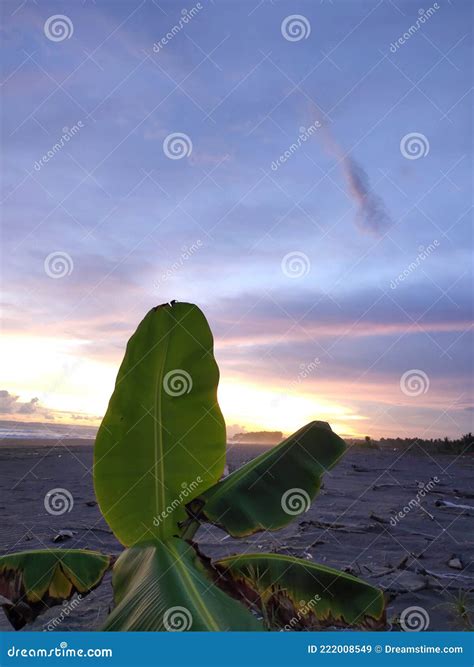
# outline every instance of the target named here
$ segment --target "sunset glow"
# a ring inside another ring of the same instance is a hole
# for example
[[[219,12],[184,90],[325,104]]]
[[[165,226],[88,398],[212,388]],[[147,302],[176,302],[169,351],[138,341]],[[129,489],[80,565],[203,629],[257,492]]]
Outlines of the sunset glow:
[[[41,3],[23,3],[5,18],[6,51],[2,79],[6,102],[3,117],[3,333],[0,413],[4,420],[98,425],[104,413],[128,339],[150,307],[174,299],[196,303],[210,320],[221,377],[219,397],[230,431],[278,430],[289,434],[311,419],[329,421],[342,435],[456,437],[472,429],[472,321],[470,137],[472,133],[470,90],[458,72],[469,59],[468,3],[435,12],[406,45],[389,48],[408,28],[413,7],[398,13],[389,2],[368,6],[364,1],[347,3],[343,13],[330,3],[305,3],[306,18],[313,28],[309,39],[286,40],[281,30],[285,9],[261,2],[249,13],[233,2],[209,3],[167,44],[161,42],[182,9],[174,6],[165,14],[152,2],[131,10],[128,2],[74,3],[67,7],[74,34],[61,42],[48,39],[43,28],[49,9]],[[440,45],[451,55],[438,62]]]

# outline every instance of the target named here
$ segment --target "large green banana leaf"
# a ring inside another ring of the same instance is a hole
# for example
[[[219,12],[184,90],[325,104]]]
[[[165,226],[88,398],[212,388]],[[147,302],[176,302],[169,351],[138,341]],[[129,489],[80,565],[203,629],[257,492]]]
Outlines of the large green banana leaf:
[[[126,353],[118,374],[114,391],[96,439],[94,462],[94,481],[97,498],[104,517],[119,540],[127,546],[146,540],[179,534],[178,524],[186,518],[185,504],[217,481],[223,472],[225,455],[225,424],[217,402],[218,368],[213,355],[213,340],[206,318],[194,304],[172,302],[153,309],[148,313],[128,343]]]
[[[220,526],[235,537],[245,536],[261,530],[276,530],[291,522],[295,516],[307,510],[320,487],[322,474],[335,465],[345,450],[345,443],[323,422],[311,422],[274,448],[251,461],[202,494],[189,505],[190,514]]]
[[[0,600],[6,614],[13,626],[18,629],[34,619],[49,607],[59,604],[65,600],[69,600],[76,592],[84,596],[100,584],[105,573],[112,563],[113,557],[94,552],[83,550],[36,550],[11,554],[0,557]]]
[[[223,576],[222,585],[224,589],[238,595],[246,602],[258,606],[270,627],[291,630],[317,629],[333,626],[343,627],[353,625],[374,629],[381,629],[385,626],[384,597],[382,592],[362,580],[340,571],[297,558],[275,554],[251,554],[230,556],[212,563]]]
[[[213,583],[210,565],[206,565],[191,545],[178,538],[170,538],[165,542],[159,541],[130,548],[120,556],[114,568],[113,583],[116,607],[107,619],[104,629],[122,631],[189,631],[262,630],[262,626],[246,607],[225,593]]]

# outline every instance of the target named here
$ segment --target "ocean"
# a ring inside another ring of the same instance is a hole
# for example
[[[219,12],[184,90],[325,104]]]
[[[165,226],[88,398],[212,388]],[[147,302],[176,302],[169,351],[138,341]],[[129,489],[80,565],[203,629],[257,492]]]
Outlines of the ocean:
[[[62,424],[31,422],[23,422],[4,420],[0,420],[0,446],[6,439],[33,439],[38,440],[45,439],[94,439],[98,430],[96,426],[89,426],[72,424]]]

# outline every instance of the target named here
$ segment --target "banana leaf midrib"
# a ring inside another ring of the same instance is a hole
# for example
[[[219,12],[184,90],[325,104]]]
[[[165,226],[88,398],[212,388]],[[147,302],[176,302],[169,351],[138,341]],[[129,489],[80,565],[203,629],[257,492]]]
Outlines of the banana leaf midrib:
[[[185,579],[188,585],[187,592],[194,600],[196,606],[201,609],[204,615],[208,620],[209,624],[214,631],[219,631],[219,626],[205,604],[203,599],[196,588],[194,583],[190,575],[185,566],[181,562],[179,552],[170,544],[165,544],[166,548],[174,559],[174,562],[176,569],[181,571],[184,579]]]
[[[161,366],[157,375],[155,386],[155,392],[153,409],[154,429],[154,442],[155,464],[154,469],[155,491],[155,516],[160,516],[159,506],[160,506],[159,498],[161,490],[161,506],[163,510],[166,506],[165,490],[165,486],[164,482],[165,478],[163,440],[162,411],[162,399],[163,393],[159,388],[163,388],[164,372],[169,347],[170,331],[166,328],[165,342]],[[159,480],[161,480],[161,488],[159,488]],[[158,474],[158,465],[160,472],[160,477]],[[168,308],[164,310],[168,313]]]
[[[312,563],[308,561],[285,555],[266,553],[260,554],[249,554],[228,556],[214,561],[216,565],[224,565],[229,562],[233,562],[237,564],[239,560],[243,561],[262,560],[271,560],[288,562],[290,564],[294,566],[296,565],[308,568],[310,570],[313,568],[324,571],[328,574],[333,574],[336,576],[351,580],[360,584],[361,580],[348,573],[339,571],[336,569],[317,563]]]

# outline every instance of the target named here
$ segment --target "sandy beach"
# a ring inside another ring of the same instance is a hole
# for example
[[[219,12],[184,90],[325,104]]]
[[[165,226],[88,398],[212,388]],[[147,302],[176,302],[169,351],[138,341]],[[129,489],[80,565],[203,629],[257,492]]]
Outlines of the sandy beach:
[[[323,490],[306,513],[297,516],[290,526],[277,533],[262,533],[240,540],[229,539],[217,528],[207,525],[198,530],[197,538],[202,550],[210,556],[222,556],[238,552],[273,551],[309,559],[359,575],[385,591],[388,599],[387,616],[389,627],[397,631],[399,614],[409,606],[421,606],[429,616],[429,630],[459,630],[468,628],[472,617],[472,592],[474,588],[472,510],[441,505],[443,501],[466,506],[474,506],[473,478],[474,460],[470,455],[427,454],[419,450],[401,450],[352,447],[340,463],[325,477]],[[87,548],[118,555],[122,549],[103,519],[95,502],[92,478],[93,444],[91,440],[2,440],[0,447],[0,512],[1,518],[0,553],[54,547]],[[25,629],[98,630],[113,601],[109,574],[100,588],[65,609],[54,607]],[[71,511],[54,517],[45,510],[44,499],[47,492],[57,487],[69,490],[74,501]],[[265,448],[249,445],[231,445],[227,460],[231,471],[260,453]],[[419,505],[410,502],[431,479],[429,489]],[[72,536],[55,544],[52,539],[62,530],[72,532]],[[0,617],[0,630],[11,629],[3,613]],[[50,621],[60,615],[61,621],[53,626]]]

